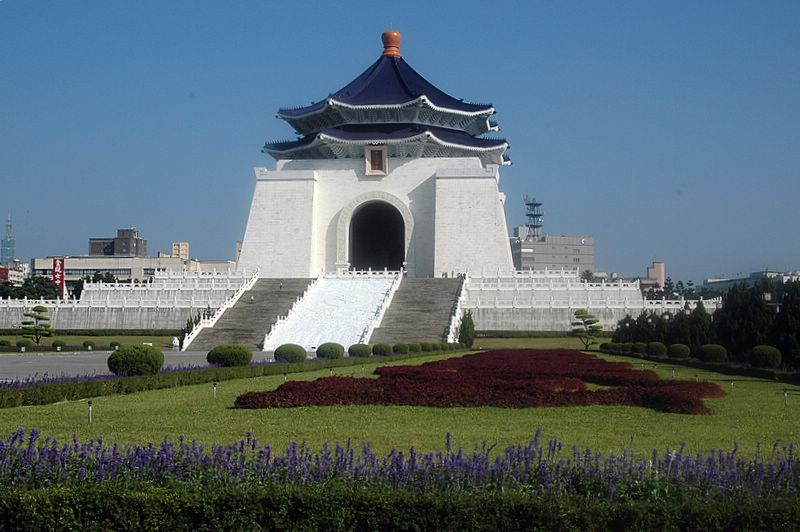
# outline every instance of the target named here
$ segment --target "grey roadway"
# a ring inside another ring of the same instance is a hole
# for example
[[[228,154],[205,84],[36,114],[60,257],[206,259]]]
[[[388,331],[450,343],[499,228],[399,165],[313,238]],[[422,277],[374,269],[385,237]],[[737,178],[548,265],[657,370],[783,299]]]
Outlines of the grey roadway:
[[[83,352],[37,354],[9,353],[0,354],[0,377],[1,381],[46,374],[50,376],[72,376],[102,374],[110,374],[106,362],[111,351]],[[208,366],[206,359],[207,351],[164,351],[165,357],[165,366]],[[253,355],[253,361],[262,361],[271,358],[271,353],[256,351]]]

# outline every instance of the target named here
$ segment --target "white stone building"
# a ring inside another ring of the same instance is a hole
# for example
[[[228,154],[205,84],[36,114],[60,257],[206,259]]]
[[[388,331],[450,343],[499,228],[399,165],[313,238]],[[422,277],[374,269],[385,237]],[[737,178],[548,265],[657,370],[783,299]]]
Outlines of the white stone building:
[[[480,136],[498,128],[489,118],[495,111],[491,105],[468,104],[437,89],[405,63],[399,52],[400,33],[390,30],[382,35],[384,52],[376,62],[347,86],[309,107],[279,110],[278,117],[287,121],[301,135],[297,141],[266,144],[263,151],[277,159],[276,169],[255,168],[256,184],[238,266],[247,271],[261,270],[261,277],[314,277],[321,273],[353,269],[405,269],[410,277],[442,276],[479,269],[508,271],[513,269],[504,212],[504,195],[498,190],[500,166],[507,163],[507,141]]]

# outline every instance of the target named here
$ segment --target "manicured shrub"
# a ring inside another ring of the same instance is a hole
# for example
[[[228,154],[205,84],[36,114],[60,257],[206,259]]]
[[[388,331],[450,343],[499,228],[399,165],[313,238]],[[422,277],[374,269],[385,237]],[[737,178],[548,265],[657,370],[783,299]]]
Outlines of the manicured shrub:
[[[455,342],[456,349],[466,349],[466,344],[462,342],[457,342],[456,344]]]
[[[632,346],[632,353],[639,354],[645,354],[647,350],[647,344],[643,342],[635,342]]]
[[[706,362],[719,363],[727,361],[727,351],[724,346],[717,344],[706,344],[701,346],[698,354],[700,359]]]
[[[781,353],[777,348],[767,345],[757,345],[751,351],[749,362],[755,367],[768,368],[776,368],[780,366],[782,357]]]
[[[10,341],[6,340],[0,340],[0,347],[10,346],[11,345]]]
[[[448,350],[448,344],[445,342],[440,342],[438,345],[438,350],[444,352]]]
[[[117,375],[123,376],[142,375],[154,375],[158,373],[162,367],[164,362],[164,355],[159,349],[149,346],[143,346],[132,345],[122,347],[118,350],[113,352],[108,359],[108,367],[111,372]]]
[[[62,340],[54,340],[52,343],[52,347],[55,348],[62,348],[66,347],[66,342]]]
[[[249,364],[252,359],[252,352],[247,346],[236,344],[222,344],[216,346],[209,351],[207,355],[207,360],[209,364],[226,367],[241,366],[245,366]]]
[[[116,349],[121,346],[121,343],[119,342],[113,341],[109,344],[112,349]]]
[[[385,343],[379,343],[372,346],[372,354],[379,356],[386,356],[392,354],[392,345]]]
[[[661,342],[656,341],[647,343],[646,353],[650,356],[661,357],[666,356],[667,352],[667,346]]]
[[[352,344],[348,349],[348,353],[350,357],[355,357],[366,358],[371,356],[372,350],[370,346],[366,344]]]
[[[307,357],[307,352],[302,346],[290,343],[286,343],[276,348],[274,355],[276,360],[280,360],[291,363],[296,363],[305,361]]]
[[[398,343],[393,345],[393,352],[399,354],[408,354],[410,349],[409,350],[409,345],[405,343]]]
[[[95,345],[96,345],[94,341],[88,340],[87,340],[83,342],[83,346],[85,350],[90,350],[94,349]],[[146,347],[150,347],[148,346],[143,346]]]
[[[600,344],[599,349],[602,351],[611,351],[612,343],[610,342],[605,342]]]
[[[667,350],[667,354],[669,358],[684,359],[689,357],[690,351],[689,347],[684,344],[670,344]]]
[[[16,346],[19,348],[25,347],[26,350],[29,350],[33,348],[34,344],[33,340],[27,339],[23,339],[16,342]]]
[[[342,358],[344,354],[344,347],[340,344],[333,342],[326,342],[317,347],[316,354],[317,358],[335,359]]]
[[[433,346],[434,345],[429,342],[423,342],[419,345],[421,346],[421,351],[424,352],[430,352],[434,350]]]
[[[412,353],[417,353],[422,351],[421,344],[419,343],[409,343],[409,351]]]
[[[620,344],[620,352],[625,353],[632,353],[633,343],[629,342],[625,342],[625,343]]]

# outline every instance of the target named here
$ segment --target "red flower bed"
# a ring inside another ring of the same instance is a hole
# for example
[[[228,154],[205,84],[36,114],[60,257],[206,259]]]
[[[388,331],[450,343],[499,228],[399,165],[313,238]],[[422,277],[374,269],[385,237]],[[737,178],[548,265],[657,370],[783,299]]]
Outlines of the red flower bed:
[[[635,371],[630,363],[610,362],[575,351],[561,350],[497,350],[415,366],[394,366],[375,369],[379,379],[364,379],[348,377],[329,377],[310,382],[298,381],[287,382],[274,391],[244,393],[237,398],[235,406],[241,408],[253,408],[367,404],[449,407],[456,406],[489,406],[514,408],[556,406],[613,405],[635,405],[673,413],[702,414],[711,412],[703,403],[703,398],[724,396],[723,390],[714,383],[670,380],[661,380],[654,371]],[[587,390],[585,383],[612,387],[608,389]]]

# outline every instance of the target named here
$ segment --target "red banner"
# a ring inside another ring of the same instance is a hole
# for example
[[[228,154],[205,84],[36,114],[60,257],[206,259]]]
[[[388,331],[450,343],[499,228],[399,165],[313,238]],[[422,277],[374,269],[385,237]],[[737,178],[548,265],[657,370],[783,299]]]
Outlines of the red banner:
[[[64,281],[65,271],[64,273],[65,259],[63,258],[53,258],[52,278],[53,282],[59,287],[61,293],[61,297],[64,298],[64,292],[65,286]]]

